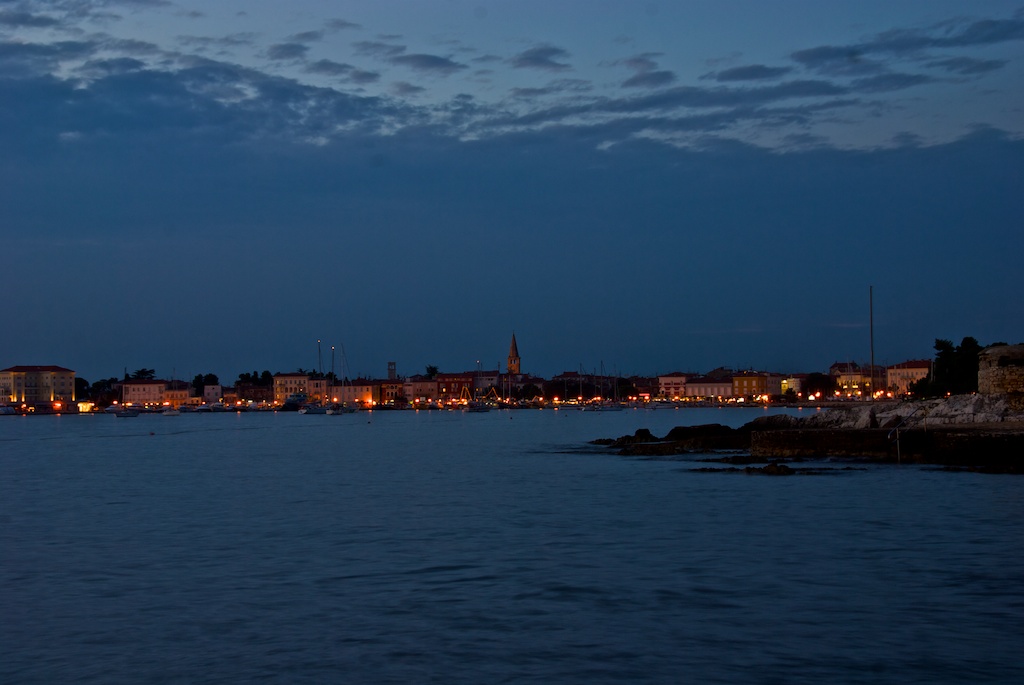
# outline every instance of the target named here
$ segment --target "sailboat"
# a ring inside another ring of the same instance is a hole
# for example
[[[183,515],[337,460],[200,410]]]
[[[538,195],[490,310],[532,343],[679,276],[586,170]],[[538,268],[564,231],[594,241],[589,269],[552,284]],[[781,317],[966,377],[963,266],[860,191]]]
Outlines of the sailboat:
[[[343,400],[341,403],[333,402],[328,406],[325,413],[329,415],[339,415],[355,413],[357,411],[357,407],[350,405]],[[342,369],[344,377],[342,382],[343,386],[349,384],[347,372],[347,361],[344,353],[344,349],[342,346]],[[335,359],[335,347],[332,345],[331,350],[332,354],[331,359],[331,377],[336,380],[337,378],[334,367]]]
[[[329,413],[326,404],[326,397],[322,396],[318,404],[311,403],[303,405],[298,411],[299,414],[321,415]],[[324,378],[322,370],[321,340],[317,339],[318,357],[318,372],[320,379]],[[327,386],[325,381],[325,392]]]
[[[124,418],[137,417],[140,412],[138,408],[124,405],[124,383],[122,382],[120,390],[121,396],[119,401],[106,408],[103,412],[112,414],[116,417]],[[125,374],[125,379],[127,379],[127,370]]]

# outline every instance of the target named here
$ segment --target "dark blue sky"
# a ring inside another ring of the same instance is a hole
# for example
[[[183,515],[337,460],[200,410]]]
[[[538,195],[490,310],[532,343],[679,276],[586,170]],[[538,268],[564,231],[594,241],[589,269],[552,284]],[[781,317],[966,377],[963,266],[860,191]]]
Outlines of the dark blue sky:
[[[731,2],[721,15],[664,4],[609,3],[608,16],[578,21],[588,4],[569,2],[552,11],[538,4],[454,2],[417,20],[414,3],[385,2],[390,14],[347,3],[297,3],[291,12],[246,2],[246,13],[164,2],[0,2],[0,225],[8,314],[0,365],[61,363],[91,380],[146,366],[165,376],[213,372],[230,381],[241,371],[316,366],[316,341],[345,347],[351,372],[382,375],[389,359],[407,374],[433,363],[452,371],[500,365],[515,330],[527,372],[549,375],[580,366],[643,374],[727,366],[789,371],[820,371],[836,360],[868,361],[868,285],[874,285],[876,360],[886,364],[929,355],[934,338],[1024,341],[1022,283],[1024,12],[1012,3],[911,3],[870,3],[845,17],[808,6],[785,22],[748,3]],[[768,20],[786,27],[760,41],[751,26]]]

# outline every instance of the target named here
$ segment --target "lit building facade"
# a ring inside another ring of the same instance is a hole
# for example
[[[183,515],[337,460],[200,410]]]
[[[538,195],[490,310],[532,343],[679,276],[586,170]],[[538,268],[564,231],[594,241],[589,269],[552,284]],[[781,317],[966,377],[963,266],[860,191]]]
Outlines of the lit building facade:
[[[50,366],[15,366],[0,370],[0,400],[10,404],[28,404],[52,402],[75,402],[75,372],[62,366]]]
[[[686,396],[686,389],[687,375],[680,372],[675,372],[658,377],[658,394],[662,397],[669,399],[678,399]]]
[[[685,388],[685,396],[694,399],[704,399],[713,400],[726,399],[733,396],[733,384],[732,379],[700,377],[688,379]]]
[[[308,395],[308,384],[309,378],[308,374],[274,374],[274,403],[278,405],[284,404],[290,395],[301,393]]]
[[[146,379],[130,379],[122,382],[121,394],[122,394],[122,404],[136,406],[148,406],[159,405],[164,402],[164,394],[167,384],[166,380]]]
[[[886,387],[895,394],[900,395],[907,394],[911,385],[929,376],[932,364],[930,360],[912,360],[886,367]]]

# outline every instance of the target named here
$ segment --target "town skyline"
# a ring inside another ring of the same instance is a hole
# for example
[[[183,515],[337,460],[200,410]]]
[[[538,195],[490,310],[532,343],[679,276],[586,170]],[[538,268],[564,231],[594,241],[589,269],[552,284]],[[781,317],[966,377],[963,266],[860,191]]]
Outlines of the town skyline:
[[[472,367],[448,367],[427,363],[416,369],[407,370],[399,369],[397,362],[388,361],[384,370],[376,372],[356,372],[349,368],[344,360],[336,357],[336,346],[327,347],[328,356],[325,361],[322,343],[315,364],[308,367],[299,364],[292,368],[274,368],[257,364],[248,371],[225,375],[212,368],[204,368],[196,373],[178,374],[174,368],[168,375],[154,367],[142,366],[135,368],[124,367],[120,374],[89,376],[59,364],[16,364],[17,367],[50,367],[73,371],[77,377],[92,382],[109,379],[174,381],[189,383],[204,376],[215,376],[221,385],[232,385],[238,380],[269,374],[273,376],[304,375],[338,380],[378,380],[388,378],[408,378],[424,376],[484,373],[500,376],[511,375],[543,381],[568,375],[610,378],[651,378],[678,375],[700,377],[717,372],[773,374],[783,376],[803,376],[834,371],[836,367],[860,368],[869,369],[872,361],[863,359],[836,359],[826,368],[785,368],[742,366],[719,364],[709,368],[687,367],[655,370],[651,373],[626,373],[615,367],[606,366],[603,361],[590,367],[580,363],[573,368],[565,367],[560,372],[543,374],[530,371],[528,365],[523,368],[516,337],[513,332],[507,357],[491,366],[478,359]],[[932,359],[929,353],[895,362],[876,361],[875,367],[879,369],[894,368]],[[991,344],[1005,344],[1002,340]]]

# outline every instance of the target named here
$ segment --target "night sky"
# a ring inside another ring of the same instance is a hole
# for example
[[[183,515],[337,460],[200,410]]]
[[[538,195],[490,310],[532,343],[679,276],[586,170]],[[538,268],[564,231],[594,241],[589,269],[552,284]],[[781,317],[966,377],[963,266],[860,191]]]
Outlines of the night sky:
[[[503,367],[515,331],[526,372],[546,376],[581,368],[643,374],[707,370],[720,365],[782,372],[823,371],[834,361],[869,361],[869,285],[874,287],[875,357],[879,364],[931,356],[934,339],[1024,342],[1024,2],[938,0],[653,2],[535,1],[322,1],[0,0],[0,251],[5,295],[0,365],[60,364],[91,380],[149,367],[165,378],[213,372],[229,383],[242,371],[315,369],[319,338],[327,368],[332,345],[345,348],[349,373],[383,377],[390,359],[404,376],[432,364],[448,371]]]

